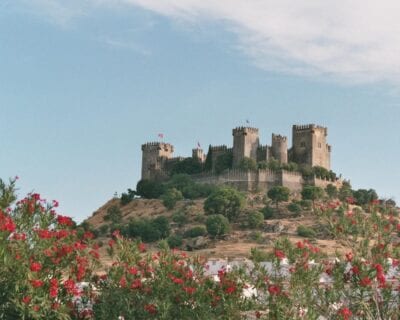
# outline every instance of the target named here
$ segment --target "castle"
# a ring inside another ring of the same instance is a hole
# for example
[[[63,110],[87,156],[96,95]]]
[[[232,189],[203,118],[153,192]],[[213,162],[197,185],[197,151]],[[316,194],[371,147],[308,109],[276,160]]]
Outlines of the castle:
[[[199,147],[192,150],[192,159],[197,161],[205,170],[191,176],[194,180],[201,183],[222,184],[232,185],[244,191],[266,190],[277,185],[286,186],[294,192],[300,191],[305,184],[325,187],[330,183],[337,186],[341,186],[341,180],[337,179],[327,180],[320,179],[315,176],[304,178],[302,174],[295,171],[262,169],[244,170],[241,165],[244,161],[249,160],[255,163],[267,162],[275,159],[281,166],[290,162],[303,166],[313,167],[317,166],[330,170],[331,147],[327,142],[327,128],[312,124],[307,125],[292,125],[292,146],[289,150],[286,136],[272,134],[271,145],[260,145],[259,129],[251,127],[237,127],[232,130],[233,140],[233,145],[231,149],[225,145],[217,146],[210,146],[207,154]],[[151,142],[142,145],[142,171],[141,178],[151,180],[165,180],[169,176],[172,169],[176,164],[190,158],[173,157],[174,148],[172,144],[161,142]],[[217,172],[216,167],[219,159],[224,156],[231,159],[231,166],[221,172]]]

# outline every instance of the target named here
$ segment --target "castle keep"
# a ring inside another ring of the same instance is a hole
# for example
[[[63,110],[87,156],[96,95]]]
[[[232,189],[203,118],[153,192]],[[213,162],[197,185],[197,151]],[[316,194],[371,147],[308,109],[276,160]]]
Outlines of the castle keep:
[[[313,167],[317,166],[330,170],[331,147],[327,142],[327,128],[312,124],[307,125],[292,125],[292,147],[288,148],[287,136],[272,134],[271,145],[260,145],[259,129],[250,127],[237,127],[232,130],[233,145],[230,149],[226,145],[216,146],[210,146],[207,154],[200,148],[193,149],[191,159],[198,162],[204,170],[192,175],[193,179],[201,183],[224,184],[229,184],[246,191],[267,190],[273,186],[278,185],[287,186],[293,191],[299,191],[304,184],[317,185],[323,187],[330,183],[337,185],[342,183],[339,179],[324,180],[313,177],[304,178],[301,173],[283,170],[255,169],[247,170],[243,169],[243,161],[249,161],[256,163],[267,163],[273,159],[281,165],[291,162],[301,166]],[[142,179],[155,180],[165,180],[170,174],[172,169],[176,164],[191,158],[173,157],[174,148],[171,144],[162,142],[151,142],[142,145]],[[218,172],[217,167],[218,162],[221,157],[231,159],[231,165],[222,172]]]

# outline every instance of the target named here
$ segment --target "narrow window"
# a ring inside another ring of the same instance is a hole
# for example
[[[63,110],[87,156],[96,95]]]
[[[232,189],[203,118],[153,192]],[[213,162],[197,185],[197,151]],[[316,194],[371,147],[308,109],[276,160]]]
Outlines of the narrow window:
[[[305,142],[301,142],[300,146],[303,147],[305,147]]]

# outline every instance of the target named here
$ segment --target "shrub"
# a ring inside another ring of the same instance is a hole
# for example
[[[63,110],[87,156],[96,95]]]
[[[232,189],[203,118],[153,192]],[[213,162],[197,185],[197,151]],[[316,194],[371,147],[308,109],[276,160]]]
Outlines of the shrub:
[[[325,189],[325,191],[330,199],[333,199],[338,197],[338,191],[337,187],[331,184],[328,184]]]
[[[239,216],[240,212],[243,207],[245,202],[245,198],[240,192],[235,189],[228,187],[224,187],[218,189],[209,196],[204,203],[204,210],[206,214],[221,214],[228,218],[230,222],[233,221]]]
[[[178,235],[174,234],[175,235],[170,235],[167,239],[168,246],[171,248],[178,248],[182,246],[183,242],[182,237]]]
[[[220,214],[215,214],[217,215],[212,215],[207,218],[206,223],[207,232],[213,237],[216,237],[221,236],[226,234],[230,232],[230,227],[229,220],[224,216]]]
[[[122,220],[122,213],[118,206],[114,205],[107,209],[107,212],[105,216],[104,217],[104,221],[109,221],[113,224],[119,224]]]
[[[244,157],[240,162],[238,166],[239,169],[246,170],[256,170],[257,168],[257,162],[253,159],[248,157]]]
[[[264,216],[262,212],[258,211],[253,211],[249,213],[247,217],[247,221],[248,227],[253,228],[258,228],[263,225],[264,220]]]
[[[276,207],[278,208],[279,203],[283,201],[288,201],[290,193],[290,189],[286,188],[288,187],[278,186],[274,186],[276,187],[272,187],[267,193],[268,197],[273,201],[276,203]]]
[[[129,189],[128,188],[127,193],[122,193],[121,195],[120,202],[122,206],[126,205],[131,202],[134,198],[136,194],[136,191]]]
[[[224,170],[232,168],[233,158],[233,154],[231,153],[225,153],[220,155],[216,158],[215,169],[216,173],[219,174],[223,172]]]
[[[295,213],[300,213],[302,209],[300,205],[296,202],[292,202],[287,206],[289,207],[287,207],[290,212]]]
[[[99,235],[106,236],[108,232],[109,228],[109,225],[105,224],[103,225],[98,229],[99,231]]]
[[[178,201],[183,199],[182,193],[176,189],[174,188],[170,189],[168,189],[161,197],[163,203],[166,208],[170,210],[174,208],[177,202]]]
[[[275,214],[275,212],[273,208],[269,206],[265,206],[262,210],[263,215],[265,220],[272,219],[274,218]]]
[[[187,223],[188,221],[188,219],[184,212],[180,211],[176,212],[175,212],[172,217],[172,221],[178,224],[179,227],[181,227]]]
[[[302,192],[301,191],[302,199],[305,200],[311,200],[313,204],[313,207],[315,207],[315,201],[321,199],[324,195],[324,191],[322,188],[315,186],[304,186]]]
[[[127,227],[120,229],[122,234],[130,238],[141,238],[145,242],[153,242],[168,237],[170,233],[170,227],[167,217],[161,216],[151,220],[145,219],[137,220],[133,220],[129,222]]]
[[[206,235],[207,231],[205,227],[203,226],[197,226],[185,231],[184,236],[184,238],[192,238],[200,236],[202,236]]]
[[[140,180],[137,184],[136,190],[136,194],[142,197],[142,198],[153,199],[159,198],[164,192],[164,188],[163,185],[155,181],[146,180],[144,179],[145,180]]]
[[[315,238],[316,236],[316,231],[311,228],[303,225],[299,225],[297,228],[297,234],[302,237],[311,238]]]

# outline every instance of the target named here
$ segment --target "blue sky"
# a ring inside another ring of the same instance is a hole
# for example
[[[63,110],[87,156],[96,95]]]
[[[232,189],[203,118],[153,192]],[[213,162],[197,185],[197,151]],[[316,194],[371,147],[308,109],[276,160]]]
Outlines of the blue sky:
[[[332,168],[350,179],[355,188],[375,188],[380,195],[400,201],[398,160],[400,156],[398,125],[400,118],[399,89],[400,60],[398,35],[400,30],[399,20],[393,12],[397,4],[389,0],[382,7],[363,8],[363,19],[342,11],[338,1],[312,7],[306,0],[292,5],[287,1],[232,1],[222,0],[217,4],[211,1],[111,0],[61,1],[51,0],[13,1],[3,0],[0,4],[0,109],[1,115],[0,138],[0,176],[4,179],[18,175],[21,195],[34,190],[48,199],[59,199],[61,211],[80,221],[89,215],[117,192],[122,192],[135,186],[140,174],[141,143],[156,140],[158,133],[164,133],[165,140],[175,145],[176,155],[188,156],[198,140],[205,148],[210,144],[232,144],[231,129],[250,120],[252,126],[260,128],[261,143],[270,143],[271,132],[291,136],[291,124],[314,123],[329,126],[329,142],[333,145]],[[355,0],[348,12],[358,12],[356,5],[362,3]],[[378,30],[370,31],[370,25],[381,21]],[[377,13],[388,14],[382,19]]]

